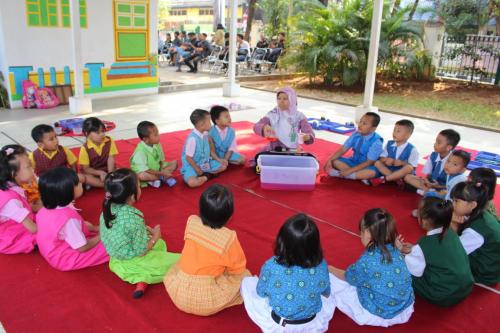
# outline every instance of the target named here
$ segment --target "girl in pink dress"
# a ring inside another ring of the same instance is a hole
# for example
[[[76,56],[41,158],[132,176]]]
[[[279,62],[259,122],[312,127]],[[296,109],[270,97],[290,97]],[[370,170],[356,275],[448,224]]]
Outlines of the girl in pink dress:
[[[44,207],[37,213],[37,223],[38,227],[37,240],[40,253],[53,268],[63,271],[69,271],[97,265],[108,262],[109,257],[100,239],[99,228],[84,220],[73,205],[73,201],[81,196],[83,192],[82,186],[75,171],[65,167],[58,167],[45,172],[39,179],[39,188],[41,197]]]
[[[25,149],[21,146],[17,145],[7,145],[1,149],[0,154],[0,253],[7,254],[29,253],[34,249],[36,242],[35,234],[37,231],[37,227],[35,223],[35,217],[32,208],[28,202],[24,191],[19,185],[30,183],[34,176],[34,172]]]

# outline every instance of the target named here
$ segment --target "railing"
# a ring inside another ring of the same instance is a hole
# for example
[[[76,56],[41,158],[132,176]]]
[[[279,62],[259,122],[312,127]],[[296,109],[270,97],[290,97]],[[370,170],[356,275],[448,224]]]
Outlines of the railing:
[[[473,82],[491,84],[495,84],[495,77],[497,81],[500,74],[499,66],[500,56],[500,36],[467,35],[461,38],[455,38],[447,36],[443,40],[441,54],[436,74],[437,77],[452,78]]]

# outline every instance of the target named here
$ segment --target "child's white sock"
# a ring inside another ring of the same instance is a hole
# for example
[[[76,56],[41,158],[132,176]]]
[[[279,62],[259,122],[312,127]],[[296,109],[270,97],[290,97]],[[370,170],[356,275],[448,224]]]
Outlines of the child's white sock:
[[[158,188],[161,186],[161,181],[159,180],[154,180],[156,181],[152,181],[148,182],[149,185],[153,187]]]
[[[340,171],[336,169],[331,169],[328,174],[330,175],[328,176],[337,177],[341,177],[340,175]]]
[[[345,178],[349,179],[354,180],[356,179],[356,172],[354,172],[352,173]]]

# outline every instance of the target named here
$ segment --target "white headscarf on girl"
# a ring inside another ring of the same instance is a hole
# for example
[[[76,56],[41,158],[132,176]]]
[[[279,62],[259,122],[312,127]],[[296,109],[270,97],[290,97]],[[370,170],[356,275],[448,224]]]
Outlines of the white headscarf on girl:
[[[289,148],[295,148],[298,146],[299,124],[300,122],[305,116],[301,113],[297,111],[297,98],[296,93],[291,87],[287,87],[277,90],[277,97],[280,93],[284,93],[288,96],[289,106],[288,110],[281,110],[278,106],[268,113],[267,115],[279,141]]]

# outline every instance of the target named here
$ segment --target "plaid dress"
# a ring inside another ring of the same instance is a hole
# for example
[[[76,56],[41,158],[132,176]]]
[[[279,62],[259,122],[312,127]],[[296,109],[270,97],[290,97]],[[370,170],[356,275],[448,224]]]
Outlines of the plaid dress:
[[[164,279],[165,287],[173,302],[179,309],[185,312],[203,316],[211,315],[231,306],[243,303],[240,293],[241,280],[246,276],[250,276],[250,272],[246,268],[246,259],[234,231],[226,228],[214,229],[202,224],[201,219],[197,216],[191,216],[188,220],[184,238],[186,242],[179,262],[169,270]],[[239,258],[235,259],[226,260],[229,258]]]

